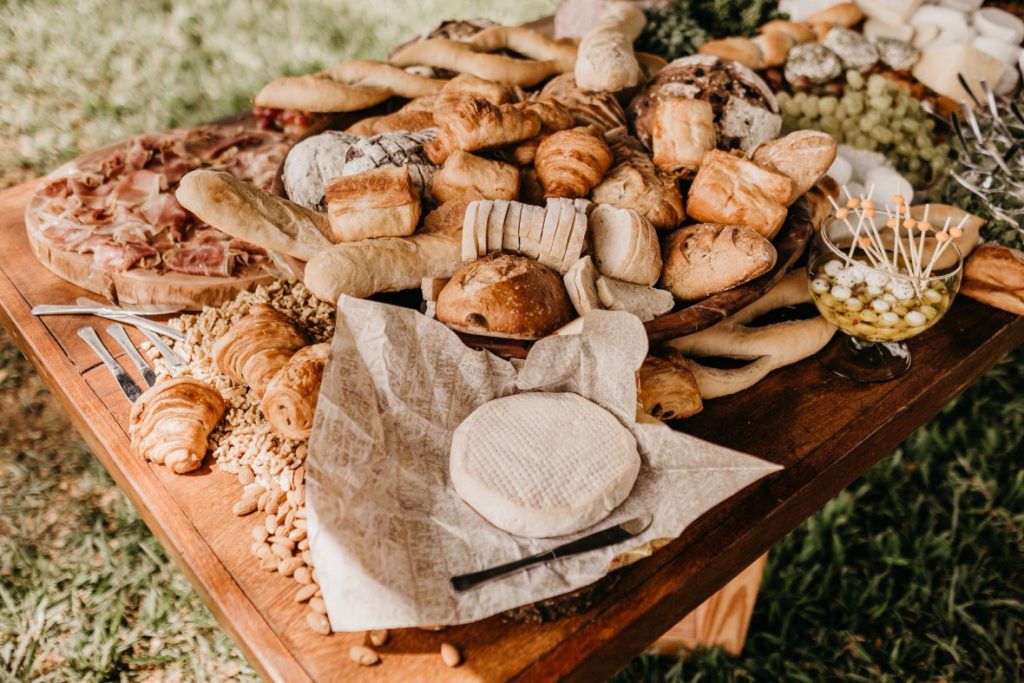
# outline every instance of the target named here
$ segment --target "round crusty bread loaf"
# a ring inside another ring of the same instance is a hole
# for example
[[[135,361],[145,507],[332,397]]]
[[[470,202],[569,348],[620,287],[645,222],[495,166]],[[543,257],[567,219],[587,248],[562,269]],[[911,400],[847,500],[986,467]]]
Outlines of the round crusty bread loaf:
[[[505,397],[485,403],[468,416],[453,433],[449,466],[452,485],[460,497],[493,525],[512,534],[530,537],[549,537],[577,532],[601,521],[628,497],[639,472],[641,461],[633,434],[605,409],[577,394],[533,392]]]
[[[770,241],[755,231],[744,227],[705,223],[681,229],[671,234],[665,242],[665,264],[660,283],[677,298],[683,300],[697,300],[742,284],[767,272],[775,265],[777,253]]]
[[[437,319],[456,330],[473,334],[521,339],[537,339],[547,335],[573,319],[573,309],[561,277],[553,270],[531,259],[510,254],[496,253],[462,267],[442,289],[437,299],[436,310]]]

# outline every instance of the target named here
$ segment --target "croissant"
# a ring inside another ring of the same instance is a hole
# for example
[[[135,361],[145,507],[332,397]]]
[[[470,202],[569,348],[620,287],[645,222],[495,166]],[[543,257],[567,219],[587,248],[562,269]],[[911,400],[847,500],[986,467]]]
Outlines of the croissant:
[[[283,438],[302,440],[307,439],[310,434],[325,364],[330,352],[329,344],[321,343],[305,347],[296,352],[270,381],[261,403],[261,410],[274,431]]]
[[[643,406],[644,412],[660,420],[673,420],[685,418],[701,412],[703,405],[697,381],[685,364],[685,360],[679,354],[675,353],[667,359],[648,355],[638,372],[640,390],[638,396]]]
[[[558,101],[573,115],[577,125],[594,125],[603,133],[627,125],[627,116],[613,93],[603,92],[589,92],[578,88],[573,73],[565,73],[551,80],[545,85],[540,94],[540,98]]]
[[[178,475],[199,468],[207,450],[207,437],[224,414],[226,405],[219,392],[212,386],[188,377],[181,377],[158,383],[142,394],[132,407],[129,420],[129,434],[133,449],[147,460],[167,466]]]
[[[267,304],[255,304],[247,315],[216,341],[212,350],[212,357],[218,369],[235,381],[246,384],[260,397],[264,395],[267,384],[297,350],[306,345],[306,341],[287,316]]]
[[[555,132],[575,127],[575,118],[568,108],[553,99],[539,99],[524,102],[517,105],[519,108],[535,112],[540,118],[543,130],[550,132]]]
[[[672,229],[686,218],[682,195],[675,178],[661,172],[654,164],[638,140],[628,134],[623,127],[606,135],[616,160],[615,164],[600,183],[592,191],[591,198],[596,204],[608,203],[620,208],[634,209],[659,229]]]
[[[483,158],[461,150],[457,150],[449,156],[443,167],[434,173],[432,188],[433,197],[440,202],[469,198],[503,199],[510,200],[516,199],[519,193],[520,173],[518,169],[504,162]]]
[[[507,145],[537,136],[541,129],[541,119],[535,112],[518,108],[513,105],[495,105],[483,99],[461,98],[454,107],[436,110],[433,118],[439,127],[438,138],[424,146],[428,156],[435,164],[442,164],[454,150],[474,151]]]
[[[546,197],[564,197],[568,198],[585,197],[602,179],[612,164],[613,155],[604,139],[589,128],[578,127],[554,133],[540,144],[537,150],[534,163]]]

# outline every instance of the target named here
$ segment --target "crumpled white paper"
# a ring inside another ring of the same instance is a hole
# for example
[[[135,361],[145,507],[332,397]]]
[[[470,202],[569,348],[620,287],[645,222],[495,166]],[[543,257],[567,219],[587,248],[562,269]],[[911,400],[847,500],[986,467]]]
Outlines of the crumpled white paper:
[[[306,492],[310,545],[332,629],[344,631],[466,623],[589,585],[606,574],[614,557],[655,539],[674,538],[705,511],[780,467],[655,424],[636,424],[636,371],[647,353],[647,340],[640,320],[624,312],[594,311],[586,316],[581,334],[549,337],[535,343],[526,361],[513,363],[483,351],[469,350],[449,328],[412,310],[342,296],[329,363],[322,384],[307,461]],[[495,398],[526,391],[573,391],[603,406],[635,434],[644,464],[629,498],[605,520],[577,534],[551,539],[519,538],[493,527],[457,496],[448,479],[449,447],[453,431],[476,407]],[[449,578],[542,551],[646,512],[654,519],[644,534],[617,545],[529,569],[458,595],[449,589]]]

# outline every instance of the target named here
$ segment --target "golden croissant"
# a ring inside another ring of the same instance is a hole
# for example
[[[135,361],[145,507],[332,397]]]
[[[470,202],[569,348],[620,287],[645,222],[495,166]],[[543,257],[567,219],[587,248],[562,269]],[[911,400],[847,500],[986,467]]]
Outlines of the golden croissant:
[[[542,129],[548,132],[555,132],[571,128],[576,125],[574,116],[564,105],[552,99],[531,100],[517,104],[518,108],[528,111],[532,111],[538,115],[541,121]]]
[[[261,410],[274,431],[283,438],[302,440],[307,439],[310,434],[325,364],[331,348],[326,342],[305,347],[296,352],[271,380],[268,385],[261,404]]]
[[[497,105],[483,99],[461,98],[453,107],[435,110],[434,119],[439,128],[437,139],[426,144],[424,148],[430,160],[436,164],[443,164],[449,155],[456,150],[473,151],[499,147],[534,137],[541,131],[541,120],[536,112],[519,108],[511,104]]]
[[[546,197],[578,198],[586,196],[603,178],[613,162],[613,155],[604,139],[587,127],[579,127],[554,133],[541,142],[536,152],[534,163]]]
[[[296,351],[306,345],[305,339],[288,317],[267,304],[254,304],[247,315],[216,341],[211,352],[215,364],[220,371],[232,379],[248,386],[261,398],[271,378],[280,370]]]
[[[226,405],[219,392],[212,386],[191,378],[181,377],[158,383],[142,394],[132,407],[129,420],[129,434],[133,449],[147,460],[169,467],[173,472],[180,474],[198,469],[206,453],[208,436],[225,412]]]

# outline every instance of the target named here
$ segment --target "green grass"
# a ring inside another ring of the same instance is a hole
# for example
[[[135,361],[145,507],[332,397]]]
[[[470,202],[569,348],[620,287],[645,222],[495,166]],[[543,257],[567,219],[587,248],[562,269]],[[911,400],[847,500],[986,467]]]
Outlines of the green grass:
[[[735,659],[709,649],[676,666],[646,655],[619,674],[620,680],[729,681],[1024,680],[1024,445],[1024,352],[1012,355],[891,455],[773,550],[745,652]],[[378,56],[409,33],[429,28],[439,17],[484,15],[510,20],[544,14],[554,3],[389,0],[375,3],[293,1],[254,7],[239,0],[76,2],[0,2],[0,187],[37,174],[102,143],[144,130],[202,122],[238,110],[267,78],[280,73],[296,73],[353,56]],[[0,338],[0,680],[251,680],[256,677],[62,415],[42,383],[6,337]]]

